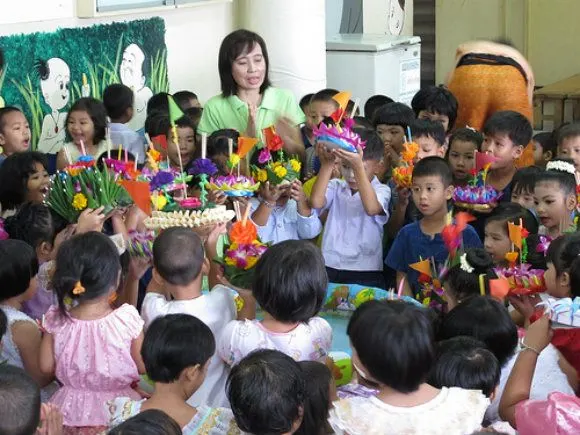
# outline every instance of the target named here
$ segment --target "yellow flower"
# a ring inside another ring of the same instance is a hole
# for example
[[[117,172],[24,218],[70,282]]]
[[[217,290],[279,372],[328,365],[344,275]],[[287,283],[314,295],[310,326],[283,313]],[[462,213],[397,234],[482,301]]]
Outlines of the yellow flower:
[[[243,269],[248,270],[254,267],[256,264],[258,260],[258,258],[254,256],[248,256],[246,259],[247,264],[245,268]]]
[[[236,265],[236,261],[235,258],[229,257],[225,257],[225,261],[226,265],[230,266],[234,266]]]
[[[165,207],[167,203],[167,198],[163,195],[155,194],[151,196],[151,201],[153,206],[155,210],[161,210]]]
[[[231,154],[229,158],[229,162],[232,168],[236,166],[240,163],[240,159],[239,155],[234,153],[235,154]]]
[[[279,166],[274,169],[274,173],[280,178],[284,178],[287,174],[287,169],[281,166]]]
[[[87,199],[85,195],[81,193],[78,193],[73,196],[72,206],[75,209],[80,211],[83,210],[87,207]]]
[[[271,167],[273,168],[271,169],[274,169],[278,167],[281,167],[282,165],[283,164],[279,161],[272,163]]]
[[[237,312],[240,312],[244,306],[244,300],[238,295],[237,294],[234,298],[234,301],[236,306]]]
[[[267,180],[267,173],[265,170],[261,169],[257,171],[256,171],[254,175],[255,179],[260,182],[266,182]]]
[[[70,167],[66,169],[66,172],[71,176],[78,176],[83,168],[81,167]]]
[[[294,172],[300,172],[301,168],[301,164],[298,160],[294,159],[291,159],[290,162],[291,167]]]

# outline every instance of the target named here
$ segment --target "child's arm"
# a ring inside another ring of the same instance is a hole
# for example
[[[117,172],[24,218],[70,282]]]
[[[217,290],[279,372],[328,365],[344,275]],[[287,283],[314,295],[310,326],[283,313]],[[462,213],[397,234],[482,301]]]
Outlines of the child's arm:
[[[317,213],[313,211],[308,202],[302,184],[299,180],[295,180],[290,187],[290,198],[296,200],[298,217],[297,224],[297,230],[299,238],[308,240],[314,238],[319,235],[322,230],[322,224]]]
[[[261,186],[259,194],[261,199],[258,206],[252,215],[252,219],[255,224],[261,227],[266,226],[273,210],[276,206],[276,202],[279,198],[281,194],[281,191],[278,186],[271,185],[268,181],[265,184]]]
[[[131,342],[131,356],[135,363],[138,369],[139,374],[145,374],[146,371],[143,360],[141,356],[141,349],[143,342],[144,338],[144,334],[145,333],[141,332],[138,337]]]
[[[40,371],[44,374],[53,376],[56,369],[56,365],[54,353],[54,342],[53,335],[49,333],[44,333],[41,340],[39,358],[40,356],[39,363]]]
[[[24,369],[36,382],[41,388],[49,384],[54,379],[54,370],[46,371],[41,369],[42,360],[41,359],[41,345],[42,337],[38,326],[31,322],[25,321],[14,322],[11,328],[14,343],[19,352],[24,365]],[[51,362],[54,364],[54,355]]]
[[[218,276],[220,273],[220,267],[214,260],[217,256],[217,244],[218,240],[226,231],[226,224],[221,223],[215,226],[209,235],[205,243],[206,256],[209,261],[208,285],[210,290],[215,286],[220,283]],[[247,206],[250,207],[249,203]]]
[[[396,235],[402,227],[404,225],[406,212],[409,202],[410,193],[409,189],[405,188],[398,188],[397,186],[398,199],[386,227],[388,236],[392,238],[396,237]]]
[[[577,371],[559,351],[558,352],[559,358],[558,362],[559,366],[562,371],[566,376],[569,384],[575,392],[578,391],[579,382],[578,375]]]
[[[397,291],[402,280],[404,280],[403,286],[403,290],[402,294],[406,296],[413,297],[413,294],[411,290],[407,276],[407,274],[403,272],[397,271],[396,274],[396,279]]]
[[[67,159],[63,148],[58,152],[57,156],[56,163],[57,170],[62,170],[67,166],[73,162],[69,163]]]
[[[321,143],[317,143],[317,153],[321,162],[321,167],[317,178],[311,191],[310,202],[312,208],[321,209],[326,206],[326,192],[329,182],[332,177],[333,167],[335,158],[334,158],[333,154],[326,150],[326,147]]]

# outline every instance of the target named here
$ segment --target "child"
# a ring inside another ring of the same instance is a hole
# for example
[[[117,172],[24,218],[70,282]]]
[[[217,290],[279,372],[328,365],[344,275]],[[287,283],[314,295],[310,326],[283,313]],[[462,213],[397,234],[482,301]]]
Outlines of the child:
[[[126,304],[114,310],[110,303],[111,295],[117,290],[121,269],[118,251],[113,242],[105,235],[95,231],[75,236],[63,243],[57,254],[52,284],[58,298],[58,306],[52,306],[45,316],[43,324],[45,330],[40,351],[40,362],[42,373],[55,374],[63,386],[50,400],[60,408],[64,418],[64,425],[71,431],[92,433],[104,429],[109,420],[105,405],[108,401],[120,396],[139,398],[139,394],[130,387],[139,379],[139,373],[145,373],[140,354],[143,337],[143,322],[134,306]],[[72,299],[72,308],[67,307],[68,299]]]
[[[136,156],[138,163],[143,164],[145,158],[145,154],[143,138],[137,133],[126,125],[133,118],[134,93],[130,88],[122,84],[111,84],[103,91],[103,103],[106,109],[107,114],[110,119],[108,126],[110,130],[110,140],[114,147],[118,148],[119,146]]]
[[[255,277],[251,292],[264,312],[264,320],[235,321],[228,323],[219,336],[218,343],[218,354],[227,364],[234,366],[244,357],[257,348],[275,349],[287,354],[298,361],[309,360],[325,362],[332,339],[332,330],[327,321],[317,316],[323,304],[328,283],[320,250],[308,241],[289,240],[272,246],[262,256],[255,267]]]
[[[132,417],[109,431],[107,435],[182,435],[183,433],[177,422],[163,412],[155,409],[151,409],[142,412]]]
[[[364,109],[364,116],[369,122],[374,123],[374,116],[377,110],[378,109],[387,104],[395,102],[394,100],[387,96],[378,94],[372,96],[365,102]]]
[[[47,170],[47,161],[45,155],[41,153],[29,151],[30,152],[17,153],[12,155],[6,159],[0,168],[0,204],[3,218],[12,213],[25,202],[43,203],[51,182]]]
[[[28,122],[22,111],[15,107],[8,106],[0,109],[0,146],[2,149],[0,156],[0,163],[1,165],[5,158],[15,153],[23,152],[28,150],[30,146],[30,142],[31,134]]]
[[[67,142],[57,156],[57,169],[61,170],[68,165],[76,162],[82,154],[87,154],[95,159],[107,150],[106,134],[107,120],[107,113],[104,105],[99,101],[91,97],[79,99],[75,102],[68,113],[66,118]]]
[[[569,159],[559,159],[546,164],[546,170],[537,176],[534,191],[534,196],[536,211],[541,224],[539,232],[544,235],[548,235],[553,239],[566,232],[577,230],[573,221],[573,212],[576,208],[577,202],[575,170],[574,163]]]
[[[535,213],[534,191],[537,177],[543,170],[537,166],[530,166],[518,169],[513,178],[512,185],[512,189],[511,202],[517,203],[534,213]]]
[[[517,356],[518,346],[518,331],[507,310],[501,302],[485,296],[474,296],[458,305],[444,317],[438,332],[438,340],[445,340],[460,336],[468,336],[476,339],[484,343],[497,359],[501,368],[501,373],[499,385],[497,392],[486,414],[486,419],[492,423],[499,421],[498,407],[507,379],[511,371]],[[545,399],[550,392],[557,391],[572,394],[573,390],[568,381],[567,374],[562,370],[560,357],[555,347],[551,346],[544,350],[540,356],[541,363],[534,375],[533,397],[539,399]]]
[[[414,166],[411,187],[414,202],[423,216],[421,220],[404,226],[397,235],[385,261],[386,265],[390,267],[396,271],[397,287],[404,278],[403,286],[406,295],[411,296],[419,292],[418,272],[410,268],[409,264],[432,258],[438,269],[443,265],[448,255],[441,233],[447,223],[448,215],[447,201],[451,199],[453,188],[451,184],[452,176],[450,167],[442,158],[432,156],[421,160]],[[481,242],[474,229],[468,225],[462,235],[464,247],[481,247]]]
[[[352,362],[358,376],[377,383],[380,391],[376,397],[357,397],[339,400],[331,411],[329,421],[336,434],[374,434],[385,433],[385,427],[391,433],[467,434],[479,428],[489,401],[481,392],[445,387],[438,389],[426,384],[427,378],[434,361],[434,351],[433,328],[426,310],[404,302],[396,301],[370,301],[364,303],[355,311],[348,324],[347,331],[353,349]]]
[[[511,198],[511,186],[512,179],[516,171],[515,161],[522,155],[524,147],[531,141],[533,132],[532,127],[527,118],[518,112],[510,111],[499,111],[490,116],[486,122],[483,129],[484,139],[482,146],[482,152],[491,153],[497,160],[491,164],[487,177],[487,183],[495,188],[498,192],[503,193],[502,201],[509,202]]]
[[[167,117],[169,113],[169,94],[165,92],[161,92],[154,95],[149,99],[147,103],[146,112],[147,118],[154,114],[165,114]]]
[[[572,159],[575,165],[576,173],[580,173],[580,123],[573,123],[562,126],[557,133],[558,157]]]
[[[309,108],[310,102],[313,96],[314,96],[313,92],[305,95],[300,99],[299,104],[300,108],[303,112],[305,116],[305,118],[308,117],[309,113]]]
[[[330,369],[323,363],[312,361],[301,361],[299,364],[303,372],[304,376],[308,381],[306,384],[306,398],[302,423],[295,435],[323,435],[332,433],[328,423],[328,416],[329,410],[333,401],[337,400],[336,391],[336,386]]]
[[[52,374],[44,374],[39,366],[40,356],[41,333],[35,321],[22,312],[23,303],[29,300],[34,296],[37,286],[36,276],[38,271],[38,264],[34,250],[24,242],[17,240],[2,240],[0,244],[0,282],[2,282],[2,290],[0,294],[0,308],[5,314],[7,318],[7,331],[3,339],[1,358],[9,364],[22,368],[31,376],[40,387],[48,387],[42,391],[42,397],[45,402],[58,388],[55,384],[50,384],[54,377]]]
[[[544,132],[535,134],[533,138],[534,164],[543,169],[547,163],[557,155],[558,144],[555,137],[556,136],[554,132]]]
[[[227,387],[227,393],[238,427],[245,432],[255,434],[286,434],[290,435],[296,433],[302,422],[306,397],[306,380],[298,363],[288,356],[278,351],[263,349],[252,352],[233,367],[228,378]]]
[[[417,161],[430,156],[436,156],[443,157],[445,154],[445,145],[446,141],[445,132],[441,123],[439,122],[428,120],[418,119],[412,123],[411,127],[412,135],[413,135],[412,140],[419,145],[419,149],[416,158]]]
[[[209,264],[204,255],[204,247],[199,237],[189,229],[174,227],[166,230],[157,237],[153,246],[153,278],[143,302],[142,313],[146,325],[150,325],[157,317],[169,314],[183,313],[195,316],[207,324],[217,338],[230,320],[236,319],[237,312],[233,294],[231,290],[222,285],[217,285],[207,294],[202,294],[201,290],[203,276],[209,273]],[[226,367],[216,352],[210,360],[204,382],[187,402],[192,406],[207,405],[213,407],[218,407],[226,404],[224,388],[227,376]],[[215,258],[215,244],[219,228],[212,233],[206,244],[209,258]]]
[[[217,433],[217,428],[221,428],[224,434],[240,433],[236,427],[230,410],[221,408],[213,409],[203,405],[195,408],[187,404],[187,400],[203,382],[210,358],[215,353],[215,340],[210,328],[197,318],[186,314],[168,314],[153,321],[146,332],[141,352],[148,376],[155,384],[155,389],[150,399],[134,401],[125,397],[118,398],[108,404],[111,417],[110,425],[115,426],[143,411],[154,409],[164,411],[180,425],[184,434]]]
[[[329,209],[323,236],[322,248],[329,280],[336,283],[355,283],[363,285],[384,288],[385,284],[382,272],[382,247],[383,227],[388,220],[388,206],[391,194],[389,187],[381,184],[375,175],[383,153],[383,147],[378,135],[373,132],[361,131],[361,138],[367,142],[364,151],[352,152],[337,149],[329,152],[323,143],[317,144],[317,151],[322,165],[311,194],[310,201],[313,208],[321,210]],[[341,158],[342,164],[341,171],[343,179],[331,179],[335,157]]]
[[[429,86],[418,91],[412,99],[411,106],[417,118],[429,120],[441,123],[444,129],[447,135],[453,130],[457,116],[458,106],[457,100],[451,92],[443,86]]]
[[[385,174],[389,174],[392,167],[394,167],[398,164],[400,154],[403,149],[403,145],[407,131],[407,127],[414,121],[415,117],[413,110],[409,107],[401,103],[393,102],[379,107],[374,113],[372,120],[375,129],[379,136],[383,142],[384,148],[383,165]]]
[[[508,226],[509,222],[517,224],[521,221],[525,229],[531,234],[537,234],[538,230],[538,225],[536,220],[530,211],[515,203],[501,203],[489,216],[485,222],[485,227],[484,248],[489,255],[496,266],[507,266],[507,261],[504,256],[512,250],[511,247],[512,243],[509,237]]]
[[[455,131],[450,138],[446,156],[453,174],[453,185],[456,186],[466,185],[468,181],[472,171],[475,166],[475,151],[480,151],[483,140],[483,136],[475,130],[468,128],[462,128]]]
[[[201,105],[199,101],[198,97],[195,93],[190,91],[185,90],[183,91],[179,91],[173,94],[173,98],[182,111],[186,111],[187,109],[196,108],[201,108]]]
[[[35,434],[40,422],[40,414],[41,406],[40,391],[38,385],[32,377],[31,377],[20,368],[7,364],[2,364],[0,367],[0,433],[4,435],[24,435]]]
[[[240,134],[234,130],[218,130],[210,135],[208,139],[207,150],[207,158],[211,159],[218,168],[218,175],[228,175],[230,171],[227,165],[229,156],[228,153],[228,139],[232,139],[234,146],[237,142]]]

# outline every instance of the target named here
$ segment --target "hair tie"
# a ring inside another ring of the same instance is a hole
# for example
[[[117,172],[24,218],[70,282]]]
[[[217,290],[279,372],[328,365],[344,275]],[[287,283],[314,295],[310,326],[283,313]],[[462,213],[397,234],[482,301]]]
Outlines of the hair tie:
[[[468,254],[464,253],[460,256],[460,269],[468,273],[472,273],[474,272],[474,268],[470,265],[466,257],[467,255]]]
[[[83,294],[86,290],[82,285],[80,280],[78,281],[77,281],[72,291],[73,295],[79,295]]]
[[[483,297],[484,296],[486,295],[485,290],[485,278],[486,274],[480,274],[479,277],[479,281],[480,293]]]

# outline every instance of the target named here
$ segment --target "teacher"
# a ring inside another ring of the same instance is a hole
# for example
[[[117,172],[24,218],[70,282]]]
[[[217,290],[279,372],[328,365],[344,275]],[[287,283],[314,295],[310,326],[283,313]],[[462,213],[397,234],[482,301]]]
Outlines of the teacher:
[[[284,150],[290,154],[304,155],[304,145],[301,139],[298,126],[306,120],[291,91],[273,87],[269,80],[269,58],[265,42],[262,37],[254,32],[242,29],[231,33],[224,38],[219,51],[218,66],[222,93],[211,98],[205,105],[198,129],[201,133],[210,134],[219,129],[235,129],[245,136],[261,138],[263,128],[274,126],[284,142]]]

